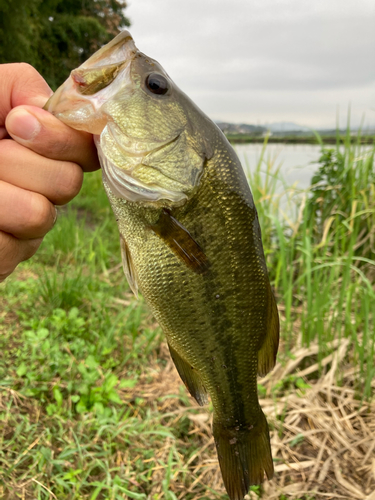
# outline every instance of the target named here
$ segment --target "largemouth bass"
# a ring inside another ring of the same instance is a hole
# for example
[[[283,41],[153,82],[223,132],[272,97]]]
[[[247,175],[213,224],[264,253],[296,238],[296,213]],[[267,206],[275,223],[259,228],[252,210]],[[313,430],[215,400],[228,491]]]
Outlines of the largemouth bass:
[[[259,405],[257,393],[257,375],[263,376],[273,368],[278,347],[279,323],[277,308],[268,277],[256,208],[240,162],[226,138],[215,124],[176,86],[160,64],[138,50],[129,32],[124,31],[73,72],[46,105],[47,109],[71,127],[94,134],[103,172],[103,183],[118,223],[125,274],[135,294],[140,290],[166,335],[172,359],[186,387],[200,405],[206,404],[210,395],[214,409],[213,431],[224,483],[231,500],[242,500],[250,486],[274,475],[267,421]]]

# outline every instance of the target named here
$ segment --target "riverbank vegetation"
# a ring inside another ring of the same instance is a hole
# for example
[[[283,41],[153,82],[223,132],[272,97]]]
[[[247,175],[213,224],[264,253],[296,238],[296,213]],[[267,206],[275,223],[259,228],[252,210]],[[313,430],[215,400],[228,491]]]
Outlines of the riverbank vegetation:
[[[268,143],[287,144],[316,144],[317,140],[316,136],[313,132],[309,133],[292,133],[275,133],[268,137]],[[227,133],[226,135],[229,141],[233,144],[262,143],[264,142],[266,133],[257,135],[251,134],[241,134]],[[342,142],[348,140],[347,136],[345,131],[339,131],[338,135],[335,131],[330,131],[324,134],[320,133],[320,139],[324,145],[325,144],[336,145],[338,140]],[[374,142],[374,138],[373,133],[366,135],[356,133],[352,133],[350,136],[350,141],[353,145],[359,143],[372,145]]]
[[[0,288],[1,297],[0,312],[0,497],[6,499],[72,499],[207,500],[226,498],[221,479],[211,431],[211,408],[199,408],[187,394],[169,357],[164,337],[142,299],[134,299],[122,273],[116,224],[100,182],[100,173],[87,174],[82,192],[61,215],[34,260],[23,264]],[[266,143],[257,166],[251,165],[250,184],[257,204],[267,262],[281,317],[281,344],[276,369],[259,382],[259,394],[270,425],[276,478],[261,487],[253,487],[249,498],[316,500],[346,498],[370,499],[375,490],[374,457],[375,443],[375,326],[375,188],[374,149],[363,149],[359,141],[353,144],[349,134],[333,148],[322,145],[320,167],[306,192],[284,184],[279,168],[266,158]]]

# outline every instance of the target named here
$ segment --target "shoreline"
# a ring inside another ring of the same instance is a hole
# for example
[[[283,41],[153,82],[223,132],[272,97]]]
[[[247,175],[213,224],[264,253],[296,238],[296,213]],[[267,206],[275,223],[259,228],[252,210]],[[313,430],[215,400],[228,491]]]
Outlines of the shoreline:
[[[266,143],[298,144],[320,144],[315,136],[281,136],[279,137],[269,136]],[[244,135],[243,137],[239,136],[234,136],[229,134],[225,136],[231,144],[261,143],[265,143],[266,137],[253,137]],[[319,136],[323,144],[335,144],[339,141],[344,143],[347,139],[346,135],[341,135],[337,136]],[[372,145],[375,141],[375,136],[364,137],[350,136],[350,144],[359,143],[365,145]]]

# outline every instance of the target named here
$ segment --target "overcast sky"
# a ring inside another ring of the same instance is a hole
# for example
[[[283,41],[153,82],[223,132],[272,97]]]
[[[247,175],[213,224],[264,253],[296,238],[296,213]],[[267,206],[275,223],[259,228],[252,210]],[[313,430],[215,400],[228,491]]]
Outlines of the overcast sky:
[[[375,0],[129,0],[126,12],[132,23],[130,30],[139,49],[160,62],[171,77],[212,119],[256,124],[289,121],[313,127],[335,126],[337,108],[343,125],[350,104],[353,125],[358,125],[364,113],[366,123],[375,124]]]

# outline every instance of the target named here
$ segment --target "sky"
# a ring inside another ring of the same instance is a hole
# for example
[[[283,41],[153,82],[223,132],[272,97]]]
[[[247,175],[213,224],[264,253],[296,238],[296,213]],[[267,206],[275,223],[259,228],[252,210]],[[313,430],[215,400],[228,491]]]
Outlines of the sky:
[[[349,105],[352,126],[358,126],[364,116],[365,124],[375,125],[375,0],[127,0],[126,14],[132,23],[130,29],[138,49],[159,62],[179,87],[212,119],[232,122],[263,125],[275,122],[293,122],[314,128],[335,127],[337,114],[341,125],[345,126]]]

